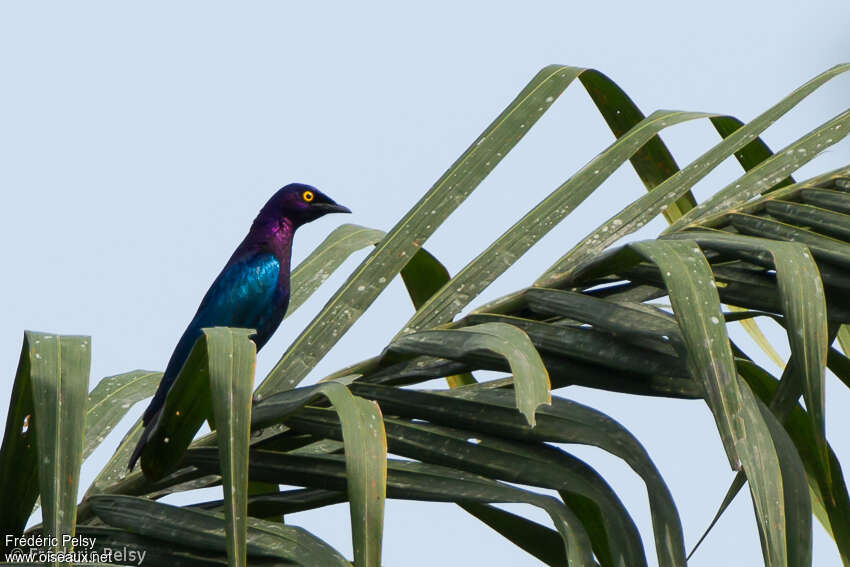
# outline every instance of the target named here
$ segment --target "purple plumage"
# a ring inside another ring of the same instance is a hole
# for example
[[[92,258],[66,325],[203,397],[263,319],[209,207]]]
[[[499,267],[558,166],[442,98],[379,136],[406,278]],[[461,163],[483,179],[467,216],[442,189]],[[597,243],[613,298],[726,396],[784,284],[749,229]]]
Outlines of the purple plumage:
[[[184,332],[169,361],[159,386],[143,417],[144,431],[130,459],[128,467],[132,470],[157,421],[168,392],[202,331],[205,327],[224,326],[256,329],[256,334],[252,337],[259,351],[278,327],[287,310],[290,293],[290,262],[293,236],[298,227],[330,213],[341,212],[350,213],[349,209],[336,203],[318,190],[308,185],[295,183],[283,187],[264,205],[244,238],[205,295],[194,317]]]

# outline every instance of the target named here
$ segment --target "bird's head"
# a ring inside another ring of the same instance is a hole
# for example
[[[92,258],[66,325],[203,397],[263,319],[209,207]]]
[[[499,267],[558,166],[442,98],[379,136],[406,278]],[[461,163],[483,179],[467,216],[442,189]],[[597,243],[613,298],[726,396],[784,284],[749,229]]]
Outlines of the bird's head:
[[[351,213],[347,207],[340,205],[314,187],[299,183],[292,183],[278,190],[266,204],[261,211],[260,216],[265,216],[290,219],[296,227],[312,221],[330,213]]]

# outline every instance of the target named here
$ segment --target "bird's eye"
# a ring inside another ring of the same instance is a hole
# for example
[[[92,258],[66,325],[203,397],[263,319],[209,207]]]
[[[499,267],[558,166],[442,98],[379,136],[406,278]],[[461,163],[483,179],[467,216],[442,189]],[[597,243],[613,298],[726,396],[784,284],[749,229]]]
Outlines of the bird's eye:
[[[315,196],[313,192],[308,190],[302,193],[302,198],[305,202],[309,202],[308,203],[313,201]]]

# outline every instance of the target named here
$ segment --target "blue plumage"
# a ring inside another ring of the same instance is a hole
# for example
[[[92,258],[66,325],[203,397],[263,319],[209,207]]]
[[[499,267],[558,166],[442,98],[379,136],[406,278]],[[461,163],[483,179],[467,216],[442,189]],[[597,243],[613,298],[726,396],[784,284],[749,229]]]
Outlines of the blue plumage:
[[[288,305],[289,294],[288,285],[285,290],[278,290],[277,286],[280,270],[280,261],[271,253],[260,253],[226,267],[214,282],[206,294],[194,317],[184,332],[173,352],[156,393],[144,416],[145,423],[151,420],[164,403],[166,395],[204,328],[218,326],[224,326],[255,329],[257,333],[254,337],[258,350],[268,339],[278,325]],[[279,312],[281,317],[275,317]]]
[[[204,327],[225,326],[256,329],[256,334],[252,337],[259,351],[272,335],[284,317],[288,306],[290,291],[290,264],[292,240],[295,230],[302,225],[332,212],[351,212],[311,186],[300,184],[290,184],[278,191],[263,207],[246,236],[206,293],[195,315],[181,337],[171,356],[157,391],[143,417],[145,429],[129,463],[131,471],[157,422],[169,390],[190,353]]]

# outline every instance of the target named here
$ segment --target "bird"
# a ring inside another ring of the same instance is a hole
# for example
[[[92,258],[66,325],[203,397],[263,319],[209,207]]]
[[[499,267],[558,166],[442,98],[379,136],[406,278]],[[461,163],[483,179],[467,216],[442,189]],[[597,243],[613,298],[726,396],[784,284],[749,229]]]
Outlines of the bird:
[[[128,463],[131,472],[148,440],[163,408],[169,391],[198,338],[206,327],[225,326],[255,329],[256,333],[251,337],[259,352],[278,327],[287,311],[290,295],[290,266],[293,236],[299,227],[330,213],[351,213],[350,209],[337,203],[314,187],[300,183],[291,183],[278,190],[261,209],[244,238],[209,288],[173,351],[157,389],[142,418],[144,429]]]

